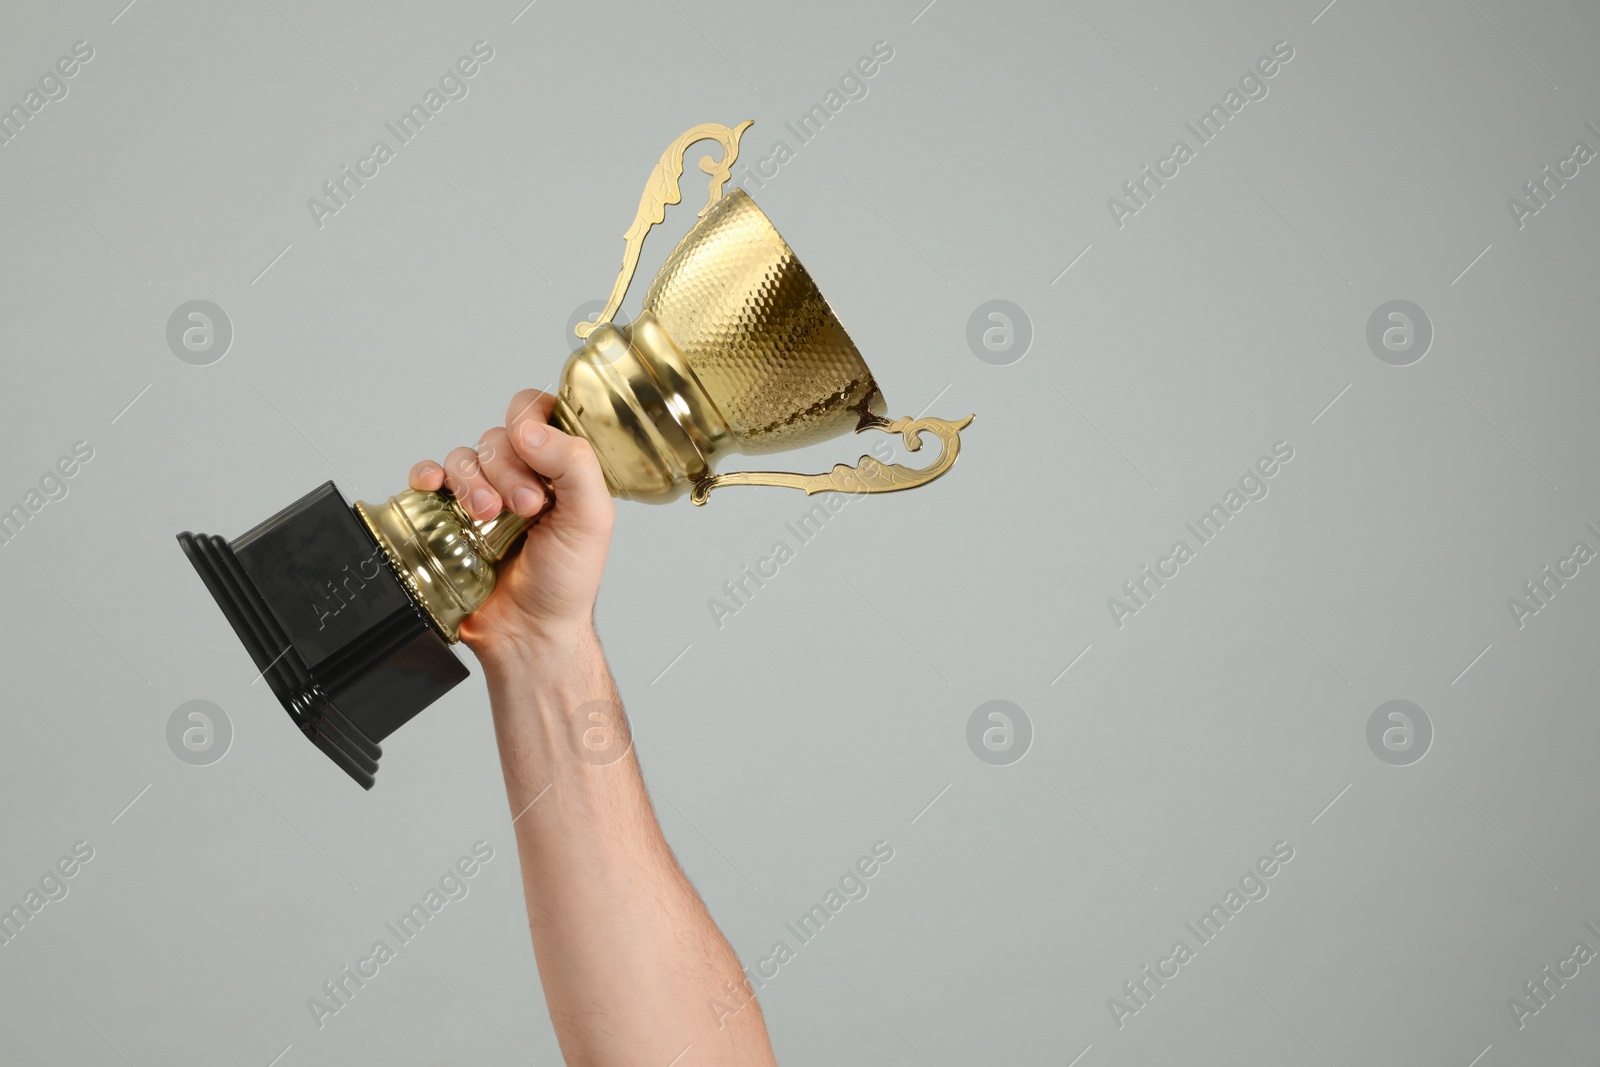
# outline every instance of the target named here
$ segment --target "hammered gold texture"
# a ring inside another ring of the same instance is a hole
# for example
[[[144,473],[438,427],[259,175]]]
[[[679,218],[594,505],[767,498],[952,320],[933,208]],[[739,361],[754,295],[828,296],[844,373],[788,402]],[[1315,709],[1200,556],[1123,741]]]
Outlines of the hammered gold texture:
[[[679,348],[708,395],[727,420],[744,453],[766,453],[799,447],[855,431],[863,400],[880,416],[887,408],[860,353],[793,252],[748,194],[737,188],[714,204],[668,258],[644,297],[644,310],[652,311]]]

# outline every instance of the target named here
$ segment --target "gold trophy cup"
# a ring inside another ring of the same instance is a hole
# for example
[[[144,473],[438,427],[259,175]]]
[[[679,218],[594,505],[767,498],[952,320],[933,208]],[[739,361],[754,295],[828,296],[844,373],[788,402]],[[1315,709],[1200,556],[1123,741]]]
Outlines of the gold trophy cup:
[[[580,323],[575,332],[586,342],[569,357],[561,376],[552,421],[591,443],[615,497],[663,503],[687,493],[700,506],[721,485],[769,485],[818,492],[877,493],[914,489],[939,477],[956,461],[965,420],[888,418],[880,389],[856,347],[789,246],[742,188],[724,193],[748,121],[736,127],[700,124],[673,141],[651,174],[626,241],[623,264],[599,321]],[[179,534],[179,540],[271,686],[304,732],[354,778],[370,789],[381,751],[376,743],[467,675],[445,644],[457,642],[459,624],[493,592],[496,565],[533,521],[506,511],[489,521],[475,522],[450,493],[407,490],[379,505],[357,502],[352,513],[330,482],[231,543],[213,535]],[[914,468],[863,457],[816,475],[761,471],[713,472],[723,454],[779,452],[866,429],[898,434],[909,451],[920,451],[923,433],[937,437],[942,450],[931,466]],[[681,198],[679,184],[688,147],[703,139],[720,142],[723,158],[698,161],[711,184],[699,221],[665,261],[629,326],[612,323],[631,283],[645,236]]]

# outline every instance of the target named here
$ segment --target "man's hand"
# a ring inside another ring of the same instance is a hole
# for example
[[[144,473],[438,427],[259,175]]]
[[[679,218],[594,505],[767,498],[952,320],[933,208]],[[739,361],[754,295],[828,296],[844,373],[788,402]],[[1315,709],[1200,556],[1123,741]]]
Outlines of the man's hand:
[[[699,1067],[766,1067],[774,1063],[761,1010],[734,954],[675,860],[660,830],[631,745],[625,714],[593,629],[593,608],[608,548],[615,508],[589,443],[548,425],[555,398],[530,389],[513,398],[505,425],[485,432],[476,449],[456,448],[442,465],[419,462],[409,477],[414,490],[450,489],[475,520],[493,519],[504,506],[537,522],[499,568],[494,593],[459,629],[484,668],[518,850],[532,938],[549,1012],[567,1062],[578,1066],[695,1064]]]
[[[538,516],[549,504],[549,509],[529,531],[522,546],[499,567],[495,592],[460,628],[461,639],[485,662],[499,661],[506,655],[537,655],[552,647],[564,647],[589,628],[613,524],[615,507],[590,444],[549,424],[555,397],[531,388],[516,394],[508,408],[505,425],[485,431],[476,448],[453,449],[442,466],[429,460],[417,464],[410,473],[410,487],[420,490],[450,489],[474,520],[490,520],[505,507],[526,518]]]

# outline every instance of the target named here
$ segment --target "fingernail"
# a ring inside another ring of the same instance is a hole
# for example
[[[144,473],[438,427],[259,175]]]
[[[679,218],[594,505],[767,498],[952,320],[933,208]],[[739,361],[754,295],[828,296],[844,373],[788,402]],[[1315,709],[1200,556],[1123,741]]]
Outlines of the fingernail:
[[[536,513],[541,503],[539,495],[529,488],[525,487],[519,487],[513,492],[512,501],[513,510],[520,515],[527,517]]]
[[[521,429],[520,434],[522,444],[524,448],[533,449],[539,447],[547,437],[547,426],[532,421],[524,423]]]
[[[484,489],[477,489],[472,492],[469,498],[469,511],[475,516],[481,518],[488,518],[493,517],[495,510],[495,497],[493,493]]]

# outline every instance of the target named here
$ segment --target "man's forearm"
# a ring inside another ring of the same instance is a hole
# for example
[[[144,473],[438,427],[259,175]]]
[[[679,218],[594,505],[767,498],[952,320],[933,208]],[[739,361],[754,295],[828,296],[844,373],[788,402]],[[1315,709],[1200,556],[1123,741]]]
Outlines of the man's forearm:
[[[626,733],[626,720],[596,637],[585,631],[560,647],[524,648],[484,662],[515,828],[534,946],[550,1014],[569,1064],[669,1064],[689,1045],[693,1050],[683,1063],[757,1065],[773,1063],[765,1026],[736,958],[673,857],[661,833]],[[713,1010],[713,1001],[742,1008],[731,1015]]]

